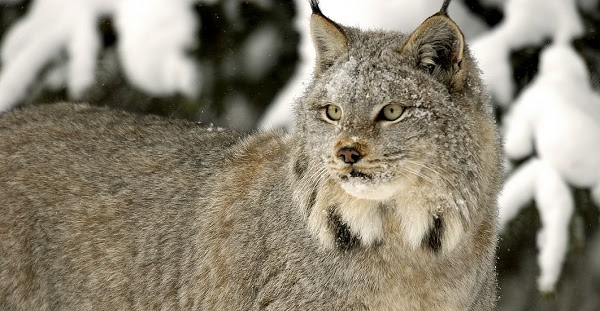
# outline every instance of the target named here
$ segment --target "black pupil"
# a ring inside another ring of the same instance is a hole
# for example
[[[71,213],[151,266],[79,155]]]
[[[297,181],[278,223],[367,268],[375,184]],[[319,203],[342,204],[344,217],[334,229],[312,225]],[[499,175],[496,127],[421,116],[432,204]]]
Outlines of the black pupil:
[[[338,108],[336,107],[331,107],[330,112],[333,115],[330,117],[334,118],[336,117],[338,112]]]

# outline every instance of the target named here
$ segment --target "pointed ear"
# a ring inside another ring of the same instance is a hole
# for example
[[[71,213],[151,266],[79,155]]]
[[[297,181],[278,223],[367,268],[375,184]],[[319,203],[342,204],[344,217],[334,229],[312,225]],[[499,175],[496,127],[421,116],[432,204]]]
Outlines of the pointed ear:
[[[319,75],[333,65],[336,60],[343,55],[347,54],[348,50],[348,40],[341,27],[322,14],[318,6],[318,2],[313,0],[311,4],[313,12],[310,22],[311,33],[316,52],[316,74]]]
[[[465,46],[463,34],[458,27],[443,11],[430,17],[421,24],[404,42],[400,49],[401,53],[408,56],[415,64],[419,68],[427,72],[450,88],[456,89],[460,89],[462,85],[463,75],[463,59]]]

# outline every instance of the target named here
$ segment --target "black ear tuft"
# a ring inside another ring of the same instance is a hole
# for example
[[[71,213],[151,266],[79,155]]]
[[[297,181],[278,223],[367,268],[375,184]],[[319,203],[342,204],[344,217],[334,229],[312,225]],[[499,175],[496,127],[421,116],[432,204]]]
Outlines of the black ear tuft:
[[[309,0],[313,15],[314,14],[323,15],[319,7],[319,0]]]
[[[440,10],[438,14],[445,15],[443,16],[448,16],[448,8],[451,1],[452,0],[444,0],[444,1]]]
[[[310,23],[311,33],[316,52],[316,68],[315,72],[317,76],[324,72],[336,62],[339,58],[348,53],[348,39],[343,28],[322,14],[318,6],[318,0],[311,0],[310,3],[313,10]]]

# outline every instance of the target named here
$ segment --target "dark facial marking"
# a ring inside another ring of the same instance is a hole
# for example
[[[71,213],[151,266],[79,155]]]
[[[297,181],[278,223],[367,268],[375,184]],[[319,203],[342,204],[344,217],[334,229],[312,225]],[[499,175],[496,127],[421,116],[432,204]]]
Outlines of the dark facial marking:
[[[355,248],[360,245],[360,238],[352,234],[347,225],[341,218],[338,214],[334,212],[335,208],[331,208],[330,215],[329,213],[330,226],[334,233],[336,246],[341,249],[347,251]]]
[[[352,177],[359,178],[371,179],[371,176],[363,173],[356,170],[352,170],[350,173],[351,178]]]
[[[341,179],[345,181],[349,180],[350,177],[355,178],[360,178],[368,180],[370,180],[374,177],[371,175],[369,175],[356,170],[353,170],[348,174],[340,176]]]
[[[434,252],[439,252],[442,246],[443,230],[443,220],[441,216],[433,217],[433,225],[424,240],[423,243],[425,247],[430,249]]]

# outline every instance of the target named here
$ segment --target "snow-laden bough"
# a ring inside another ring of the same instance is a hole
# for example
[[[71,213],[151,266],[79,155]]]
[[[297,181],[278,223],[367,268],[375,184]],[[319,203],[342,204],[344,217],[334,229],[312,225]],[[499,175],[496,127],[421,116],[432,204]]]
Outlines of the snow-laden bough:
[[[583,61],[569,45],[557,43],[547,48],[542,52],[540,72],[534,81],[517,99],[505,121],[505,146],[508,157],[515,159],[523,158],[532,154],[535,149],[537,155],[532,157],[517,169],[507,180],[499,200],[501,226],[505,226],[529,200],[535,199],[542,225],[537,238],[539,251],[538,262],[541,272],[538,281],[538,288],[543,292],[553,292],[559,278],[568,247],[570,222],[574,209],[574,201],[568,185],[590,189],[595,203],[600,207],[600,133],[600,95],[594,92],[589,82],[588,71]]]

